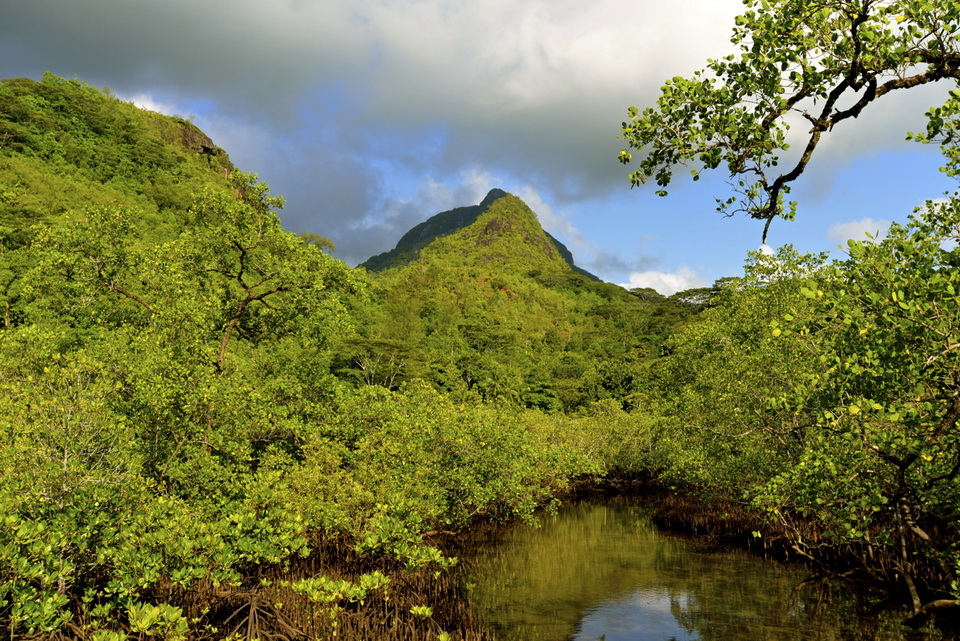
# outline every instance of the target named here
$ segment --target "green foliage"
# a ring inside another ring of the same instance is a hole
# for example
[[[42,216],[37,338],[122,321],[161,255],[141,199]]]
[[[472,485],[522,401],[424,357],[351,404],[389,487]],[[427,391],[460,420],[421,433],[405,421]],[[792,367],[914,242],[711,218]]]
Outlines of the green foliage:
[[[649,472],[657,466],[655,421],[646,413],[624,410],[619,402],[611,398],[591,403],[574,414],[546,414],[539,411],[527,410],[523,416],[524,424],[549,450],[554,468],[568,477],[632,477]]]
[[[655,179],[661,196],[673,178],[674,167],[691,163],[694,181],[703,171],[724,166],[733,180],[736,196],[717,200],[720,212],[742,211],[755,218],[766,220],[765,232],[774,217],[793,218],[797,203],[785,201],[792,183],[803,173],[823,135],[845,120],[857,117],[864,109],[891,92],[945,79],[960,79],[954,60],[959,52],[955,27],[960,11],[960,3],[905,0],[828,1],[824,0],[746,0],[747,11],[737,18],[731,42],[739,46],[739,54],[708,61],[707,67],[690,78],[676,77],[665,83],[655,107],[628,110],[630,121],[622,123],[621,136],[627,144],[618,157],[625,164],[632,161],[632,148],[646,152],[629,178],[633,187]],[[944,107],[931,109],[927,133],[916,138],[954,142],[956,99],[953,93]],[[793,167],[779,174],[780,154],[788,149],[787,133],[790,114],[802,114],[809,129],[803,151],[790,160]]]
[[[311,601],[322,603],[337,603],[343,601],[353,603],[362,602],[375,590],[385,591],[390,583],[390,579],[379,571],[375,571],[361,576],[359,582],[355,584],[345,580],[332,580],[325,576],[313,577],[296,581],[291,586],[294,592],[306,595]]]
[[[306,423],[334,384],[327,367],[329,344],[349,327],[341,297],[363,294],[346,266],[282,230],[272,207],[280,205],[252,175],[235,174],[229,186],[214,182],[200,190],[164,235],[144,231],[144,213],[122,205],[69,210],[32,228],[15,228],[17,242],[2,254],[7,277],[6,319],[0,337],[0,415],[2,419],[0,516],[7,525],[0,536],[0,620],[13,636],[63,628],[106,634],[118,630],[184,639],[187,623],[173,604],[163,604],[158,591],[162,586],[243,585],[259,564],[278,563],[305,549],[307,524],[279,498],[286,470],[298,460]]]
[[[166,604],[153,605],[142,603],[132,603],[128,608],[127,615],[130,622],[131,633],[140,635],[144,634],[159,637],[168,641],[181,641],[187,638],[188,622],[180,609]]]
[[[602,398],[615,398],[628,407],[640,389],[645,360],[657,354],[662,338],[698,309],[678,301],[640,299],[613,285],[592,281],[572,271],[541,228],[532,212],[517,197],[505,196],[497,200],[469,226],[423,247],[419,258],[405,267],[383,273],[375,282],[382,288],[384,304],[364,313],[359,336],[346,342],[341,349],[341,372],[359,381],[395,388],[401,381],[422,378],[456,397],[509,403],[551,412],[576,410]]]
[[[957,592],[957,479],[960,457],[955,436],[959,408],[957,284],[959,204],[956,196],[921,209],[906,226],[894,225],[884,241],[850,242],[848,260],[821,268],[791,272],[750,286],[728,283],[706,312],[671,343],[672,353],[657,368],[665,477],[700,484],[768,510],[795,551],[812,558],[839,551],[877,577],[904,582],[917,616],[928,614],[930,600]],[[892,92],[946,79],[958,80],[956,32],[960,3],[911,0],[824,1],[745,0],[747,11],[737,19],[732,40],[741,52],[707,63],[707,69],[666,82],[655,108],[629,110],[630,121],[622,124],[621,163],[632,162],[632,148],[646,152],[629,180],[635,186],[654,178],[663,196],[677,164],[693,163],[692,175],[723,165],[735,182],[736,195],[718,202],[720,212],[743,211],[769,224],[776,217],[792,218],[797,203],[785,202],[791,185],[805,170],[823,135]],[[918,142],[942,144],[947,174],[957,176],[959,92],[951,90],[944,105],[928,110],[926,131],[907,135]],[[776,167],[787,146],[787,118],[800,113],[809,123],[805,146],[783,173]]]
[[[894,225],[883,241],[849,242],[849,259],[824,266],[822,257],[800,257],[785,249],[773,257],[754,255],[744,278],[728,282],[709,308],[668,342],[669,353],[652,368],[651,410],[657,417],[648,464],[666,481],[700,488],[703,495],[744,502],[766,511],[796,552],[819,561],[839,552],[877,577],[904,583],[916,612],[955,585],[958,566],[955,517],[960,509],[956,478],[960,470],[960,443],[957,439],[960,311],[957,304],[960,226],[960,202],[956,198],[926,205],[906,226]]]
[[[744,276],[671,297],[596,282],[578,273],[519,198],[497,194],[465,225],[463,220],[415,248],[416,260],[375,275],[349,269],[323,252],[333,244],[320,236],[284,232],[275,210],[284,204],[252,175],[232,170],[225,156],[190,123],[143,112],[81,83],[49,77],[0,83],[0,482],[0,626],[8,636],[72,635],[104,639],[139,637],[179,639],[211,633],[217,621],[186,613],[201,590],[260,594],[270,565],[282,567],[335,540],[364,564],[354,576],[292,576],[279,586],[328,619],[405,588],[397,573],[442,570],[456,563],[431,542],[436,532],[455,532],[479,520],[532,519],[577,477],[648,475],[767,510],[796,549],[812,556],[826,547],[853,550],[874,573],[908,581],[916,607],[957,581],[957,506],[960,320],[956,304],[960,205],[956,199],[932,205],[880,243],[852,243],[849,260],[833,265],[785,247],[774,256],[751,255]],[[950,106],[933,113],[923,141],[953,142],[955,110]],[[779,145],[775,128],[749,133],[756,166]],[[435,626],[433,605],[416,598],[402,612]],[[670,91],[710,97],[717,86],[676,83]],[[730,101],[728,126],[748,128],[749,114]],[[729,60],[718,64],[745,83],[748,74]],[[248,611],[278,615],[258,601]],[[756,29],[762,10],[743,24]]]
[[[415,226],[402,237],[394,249],[372,257],[359,266],[374,272],[379,272],[408,264],[418,258],[422,250],[439,238],[458,232],[470,226],[497,201],[510,195],[499,189],[492,189],[478,205],[461,207],[436,214],[427,220]],[[575,265],[571,253],[562,243],[547,233],[543,232],[566,263],[576,272],[593,280],[600,279]]]
[[[578,274],[529,209],[515,197],[497,198],[473,224],[419,249],[420,259],[372,279],[327,256],[328,239],[284,232],[275,210],[283,206],[254,175],[233,170],[224,154],[190,123],[136,109],[82,83],[46,75],[41,82],[20,79],[0,82],[0,463],[0,628],[6,636],[76,636],[94,639],[153,638],[180,639],[214,633],[216,610],[197,613],[196,602],[213,594],[246,594],[265,589],[265,571],[310,553],[307,544],[347,540],[364,563],[393,572],[449,567],[456,562],[429,543],[429,533],[461,529],[480,519],[531,519],[576,476],[640,472],[651,464],[653,421],[638,414],[646,365],[671,329],[695,310],[683,302],[643,299]],[[280,586],[331,615],[396,587],[373,568],[350,580],[321,576]],[[429,605],[415,604],[413,615],[431,618]],[[254,603],[249,611],[277,615]]]
[[[558,470],[551,447],[526,429],[519,412],[504,406],[457,403],[422,383],[414,383],[395,393],[375,386],[342,394],[305,445],[305,461],[291,476],[292,501],[312,520],[331,530],[344,529],[356,535],[364,552],[385,550],[395,557],[420,559],[420,535],[427,530],[465,527],[474,518],[529,518],[537,507],[550,500],[553,490],[564,485],[567,470]]]
[[[955,526],[950,521],[960,505],[957,481],[960,453],[956,424],[960,411],[960,361],[957,354],[960,311],[957,301],[959,254],[956,243],[960,223],[957,196],[945,202],[927,204],[906,226],[894,225],[882,242],[850,242],[850,257],[804,287],[801,293],[814,304],[810,315],[797,317],[784,324],[784,339],[795,332],[806,347],[815,342],[822,367],[783,395],[782,404],[806,412],[804,454],[767,485],[760,501],[770,509],[789,510],[816,517],[837,542],[895,556],[895,567],[907,579],[932,562],[945,585],[954,579],[958,563]],[[909,550],[909,557],[900,557],[896,549]]]
[[[771,257],[758,252],[751,255],[743,278],[728,280],[710,308],[701,313],[697,321],[674,336],[667,344],[667,355],[652,368],[651,380],[662,437],[656,440],[654,459],[665,480],[697,485],[709,492],[733,499],[748,498],[756,486],[775,474],[798,452],[797,418],[792,411],[770,411],[768,399],[791,388],[817,363],[811,362],[804,347],[794,342],[776,339],[777,330],[771,328],[786,316],[795,315],[806,300],[798,296],[806,278],[821,273],[825,256],[800,256],[788,246]]]
[[[9,173],[0,174],[4,186],[35,216],[58,216],[69,209],[95,201],[105,203],[108,197],[134,200],[140,207],[165,215],[152,221],[163,226],[190,204],[190,192],[210,183],[223,183],[232,166],[224,153],[191,124],[144,111],[78,81],[61,79],[49,73],[39,82],[21,78],[2,81],[0,89],[0,158]],[[55,176],[53,184],[45,184],[36,178],[37,172]]]

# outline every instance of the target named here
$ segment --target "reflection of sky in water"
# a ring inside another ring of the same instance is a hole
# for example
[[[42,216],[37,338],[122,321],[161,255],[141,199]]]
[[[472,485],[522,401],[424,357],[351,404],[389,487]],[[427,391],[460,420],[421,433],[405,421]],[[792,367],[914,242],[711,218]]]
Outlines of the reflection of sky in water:
[[[736,552],[698,551],[690,540],[660,533],[649,518],[653,506],[640,500],[612,499],[602,503],[582,503],[565,506],[556,517],[544,518],[541,528],[522,526],[504,529],[498,535],[484,540],[460,567],[469,569],[472,605],[499,641],[809,641],[903,641],[902,611],[860,618],[857,610],[867,611],[867,605],[857,606],[849,589],[838,583],[814,582],[800,589],[801,581],[808,576],[801,568],[781,565]],[[932,635],[911,637],[917,639],[940,638]]]
[[[685,596],[675,597],[671,603],[671,596],[665,592],[641,589],[625,597],[610,600],[591,610],[584,615],[577,633],[572,637],[572,641],[594,641],[602,637],[607,641],[694,641],[698,637],[687,632],[680,627],[672,612],[673,604],[678,605],[682,610],[687,608],[687,600]]]

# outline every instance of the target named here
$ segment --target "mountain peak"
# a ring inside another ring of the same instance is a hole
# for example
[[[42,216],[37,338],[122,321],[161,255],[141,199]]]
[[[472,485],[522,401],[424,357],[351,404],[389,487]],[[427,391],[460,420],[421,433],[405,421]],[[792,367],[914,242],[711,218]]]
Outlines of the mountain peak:
[[[498,215],[485,222],[483,230],[473,230],[470,235],[476,235],[477,247],[494,244],[506,232],[516,226],[520,222],[512,219],[516,217],[526,218],[527,222],[523,224],[525,242],[539,244],[544,255],[557,255],[575,271],[594,280],[600,279],[574,265],[572,255],[566,247],[542,228],[533,213],[522,200],[499,188],[492,188],[478,205],[460,207],[437,214],[410,229],[400,240],[394,249],[372,257],[360,265],[371,271],[380,271],[407,264],[417,259],[423,249],[442,237],[467,230],[498,203],[506,199],[512,201],[509,207],[502,208]]]
[[[498,188],[491,189],[480,203],[479,206],[485,210],[497,200],[504,197],[509,196],[508,192]]]

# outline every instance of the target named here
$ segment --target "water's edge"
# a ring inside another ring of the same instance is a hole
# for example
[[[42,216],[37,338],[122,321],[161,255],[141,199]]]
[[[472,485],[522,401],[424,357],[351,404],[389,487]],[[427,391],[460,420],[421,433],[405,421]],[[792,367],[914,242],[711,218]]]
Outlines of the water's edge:
[[[810,572],[799,566],[763,559],[750,553],[701,545],[701,539],[664,532],[654,524],[655,495],[574,500],[561,507],[556,516],[544,515],[539,527],[520,524],[505,526],[480,525],[466,533],[460,544],[460,577],[475,615],[503,641],[621,640],[642,641],[808,639],[891,641],[905,639],[913,641],[945,638],[930,627],[916,633],[901,625],[908,612],[891,610],[881,597],[836,581],[810,581]]]

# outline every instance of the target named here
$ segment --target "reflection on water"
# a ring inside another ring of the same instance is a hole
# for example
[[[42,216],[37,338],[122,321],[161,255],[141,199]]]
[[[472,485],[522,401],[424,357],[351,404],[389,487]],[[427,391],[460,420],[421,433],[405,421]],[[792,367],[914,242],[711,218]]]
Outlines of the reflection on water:
[[[589,502],[566,506],[554,517],[543,517],[541,527],[520,526],[480,533],[476,549],[462,558],[474,607],[503,641],[628,641],[740,641],[858,641],[929,640],[941,638],[932,634],[911,634],[898,623],[908,615],[902,612],[869,612],[869,604],[854,598],[841,583],[803,583],[806,574],[800,569],[758,559],[742,552],[698,552],[691,541],[657,531],[650,520],[651,504],[636,500],[618,499],[601,503]]]

